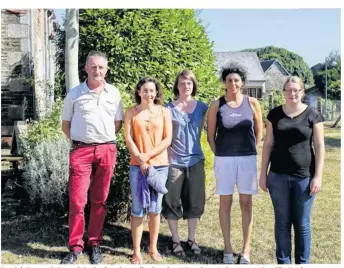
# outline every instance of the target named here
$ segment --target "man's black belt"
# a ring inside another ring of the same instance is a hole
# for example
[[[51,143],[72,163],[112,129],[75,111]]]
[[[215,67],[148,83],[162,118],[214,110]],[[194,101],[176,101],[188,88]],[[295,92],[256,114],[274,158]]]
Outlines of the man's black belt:
[[[115,140],[102,143],[85,143],[80,141],[72,140],[72,144],[75,145],[93,146],[101,145],[106,144],[116,144],[116,141]]]

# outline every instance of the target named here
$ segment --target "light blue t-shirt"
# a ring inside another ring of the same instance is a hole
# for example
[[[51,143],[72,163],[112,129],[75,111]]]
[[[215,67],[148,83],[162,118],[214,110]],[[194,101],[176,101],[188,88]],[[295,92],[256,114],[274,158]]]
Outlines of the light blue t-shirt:
[[[182,112],[175,107],[172,103],[168,103],[166,106],[171,112],[172,117],[173,131],[172,142],[170,148],[170,164],[179,167],[188,167],[192,166],[196,164],[202,159],[204,159],[204,155],[201,148],[200,139],[202,131],[201,126],[203,118],[207,111],[208,107],[206,104],[198,100],[194,111],[190,114]]]

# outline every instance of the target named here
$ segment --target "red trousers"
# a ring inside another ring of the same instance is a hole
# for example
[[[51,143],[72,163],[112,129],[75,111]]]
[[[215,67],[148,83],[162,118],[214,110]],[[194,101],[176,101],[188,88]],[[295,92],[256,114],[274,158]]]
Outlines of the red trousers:
[[[91,200],[90,213],[90,218],[88,228],[88,244],[93,245],[99,245],[102,239],[102,233],[103,225],[107,210],[106,205],[106,201],[109,191],[111,179],[116,161],[116,144],[89,145],[73,145],[73,149],[70,155],[70,172],[68,189],[69,193],[69,217],[68,221],[69,227],[69,246],[71,251],[81,251],[84,247],[83,236],[85,228],[84,208],[87,202],[87,194],[89,187]]]

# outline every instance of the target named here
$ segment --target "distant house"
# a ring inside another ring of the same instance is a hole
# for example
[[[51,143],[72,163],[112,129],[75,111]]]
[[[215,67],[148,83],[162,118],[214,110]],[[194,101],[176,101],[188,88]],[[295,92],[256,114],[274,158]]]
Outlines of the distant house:
[[[319,63],[315,65],[310,68],[313,74],[317,74],[316,73],[325,69],[325,64],[321,63]]]
[[[324,97],[322,93],[320,91],[316,86],[312,86],[312,87],[306,89],[305,92],[304,102],[308,104],[310,106],[315,107],[313,108],[318,108],[318,104],[319,98],[323,98]]]
[[[278,90],[282,90],[284,84],[286,80],[290,75],[290,74],[282,65],[277,59],[273,59],[275,60],[267,60],[261,61],[261,65],[263,70],[265,74],[266,82],[265,84],[266,92],[265,96],[268,96],[270,92],[274,89]]]
[[[264,98],[266,93],[265,87],[265,83],[266,79],[258,57],[255,52],[216,52],[216,61],[217,73],[220,77],[220,72],[223,66],[231,62],[236,62],[243,66],[247,71],[247,80],[243,88],[243,93],[258,99]]]

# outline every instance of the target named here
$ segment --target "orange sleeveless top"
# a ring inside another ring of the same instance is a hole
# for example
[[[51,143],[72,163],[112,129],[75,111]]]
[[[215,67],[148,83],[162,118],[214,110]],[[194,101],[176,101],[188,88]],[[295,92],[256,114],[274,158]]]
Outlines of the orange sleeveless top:
[[[166,124],[166,113],[170,111],[160,105],[159,111],[155,117],[147,120],[142,112],[138,112],[136,107],[131,108],[133,112],[133,116],[131,121],[132,127],[133,139],[140,153],[146,153],[150,151],[159,144],[164,138],[164,128]],[[147,163],[149,165],[156,166],[169,165],[167,149],[161,153],[150,159]],[[135,158],[131,156],[130,165],[140,165],[135,160]]]

